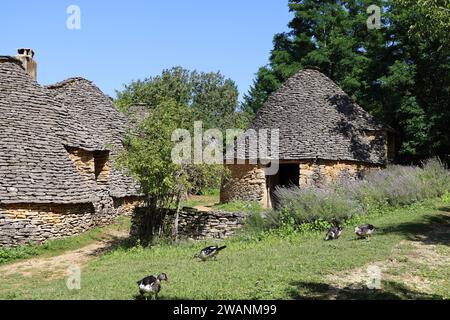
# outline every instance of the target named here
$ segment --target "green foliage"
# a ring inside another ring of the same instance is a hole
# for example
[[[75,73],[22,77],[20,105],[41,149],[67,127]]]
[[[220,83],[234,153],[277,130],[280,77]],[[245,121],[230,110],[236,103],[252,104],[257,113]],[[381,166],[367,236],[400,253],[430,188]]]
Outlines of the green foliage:
[[[447,124],[450,118],[450,109],[447,104],[450,99],[450,50],[448,33],[450,33],[450,8],[447,0],[393,0],[383,1],[365,0],[361,1],[347,0],[341,1],[289,0],[289,9],[296,15],[289,24],[290,32],[275,35],[269,64],[258,71],[253,85],[244,98],[242,109],[255,114],[271,94],[289,77],[307,65],[317,66],[363,107],[385,123],[391,125],[398,133],[398,160],[408,163],[436,155],[446,155],[450,149],[450,129]],[[382,29],[368,30],[366,23],[369,15],[366,11],[370,5],[378,5],[382,10]]]
[[[118,160],[118,165],[127,170],[141,182],[144,193],[157,202],[156,206],[172,206],[171,199],[181,191],[200,195],[204,190],[218,188],[226,171],[221,165],[192,165],[188,164],[181,166],[172,163],[171,152],[176,143],[171,140],[173,132],[177,129],[187,129],[193,137],[194,121],[202,121],[204,131],[214,128],[220,129],[225,138],[225,129],[244,128],[248,119],[245,114],[237,111],[238,101],[238,91],[234,82],[219,73],[206,73],[186,70],[180,67],[175,67],[169,70],[164,70],[161,75],[133,82],[125,86],[123,91],[117,92],[116,104],[120,110],[137,119],[137,123],[126,142],[127,150]],[[137,104],[142,110],[135,110]]]
[[[151,110],[168,101],[173,101],[176,105],[187,107],[190,111],[190,116],[192,121],[202,121],[205,129],[213,128],[226,129],[241,128],[245,126],[246,122],[246,118],[245,114],[237,112],[238,106],[238,98],[239,94],[236,84],[230,79],[226,79],[221,73],[207,73],[187,70],[180,67],[175,67],[168,70],[163,70],[162,74],[157,76],[135,81],[125,86],[122,91],[116,91],[117,96],[116,105],[121,111],[126,112],[132,105],[144,105],[147,109]]]
[[[35,245],[28,245],[26,246],[22,246],[14,248],[0,248],[0,264],[2,264],[17,260],[26,259],[34,256],[37,255],[38,251]]]
[[[303,223],[310,223],[315,221],[322,220],[330,222],[343,220],[361,212],[361,207],[356,201],[347,197],[339,190],[332,188],[326,189],[312,187],[308,188],[290,187],[292,188],[278,188],[275,195],[281,200],[282,206],[280,213],[280,217],[281,223],[292,223],[295,225],[299,225]]]
[[[218,188],[206,188],[201,191],[202,195],[207,196],[214,196],[218,198],[219,198],[220,194],[220,189]]]

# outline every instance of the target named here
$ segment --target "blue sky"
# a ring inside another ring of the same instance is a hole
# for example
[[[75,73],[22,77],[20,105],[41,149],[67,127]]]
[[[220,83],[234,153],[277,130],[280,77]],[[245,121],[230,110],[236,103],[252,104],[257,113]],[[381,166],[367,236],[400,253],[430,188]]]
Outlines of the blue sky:
[[[42,84],[54,83],[73,76],[81,76],[93,81],[107,94],[114,96],[115,89],[120,89],[124,83],[158,74],[164,69],[177,65],[201,71],[218,71],[237,82],[241,95],[247,92],[259,67],[268,63],[274,33],[286,31],[292,15],[288,9],[287,0],[174,0],[170,1],[148,0],[108,1],[104,0],[40,1],[23,0],[19,2],[8,1],[2,4],[0,10],[0,55],[14,55],[18,47],[30,47],[35,50],[38,63],[38,81]],[[66,26],[68,5],[79,5],[81,12],[81,30],[69,30]]]

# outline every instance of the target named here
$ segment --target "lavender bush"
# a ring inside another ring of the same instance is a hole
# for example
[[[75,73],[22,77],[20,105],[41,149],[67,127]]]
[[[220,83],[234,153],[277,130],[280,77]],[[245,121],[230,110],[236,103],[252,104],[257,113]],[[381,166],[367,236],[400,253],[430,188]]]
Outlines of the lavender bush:
[[[441,196],[450,191],[450,172],[438,159],[432,159],[423,163],[422,167],[392,165],[385,169],[369,172],[362,180],[348,181],[317,187],[312,186],[302,187],[278,188],[275,193],[280,203],[280,210],[278,210],[278,217],[280,224],[291,223],[297,225],[321,220],[330,222],[342,221],[356,215],[366,214],[375,210],[383,210],[388,208],[408,205],[423,200]]]

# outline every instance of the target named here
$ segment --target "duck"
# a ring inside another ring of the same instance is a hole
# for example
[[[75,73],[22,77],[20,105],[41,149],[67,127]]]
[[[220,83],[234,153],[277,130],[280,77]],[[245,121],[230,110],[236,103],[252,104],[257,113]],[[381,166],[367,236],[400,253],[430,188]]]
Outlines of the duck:
[[[375,230],[375,228],[373,225],[369,224],[364,224],[364,225],[357,227],[355,227],[355,234],[360,238],[367,238],[371,236]]]
[[[166,273],[162,273],[158,276],[148,276],[137,282],[138,286],[139,286],[139,290],[141,297],[145,297],[146,294],[150,295],[156,299],[157,300],[158,299],[158,295],[161,290],[161,281],[168,281],[168,277]]]
[[[214,246],[210,246],[208,247],[203,249],[198,253],[194,255],[194,258],[198,258],[203,261],[206,261],[213,258],[216,259],[217,259],[217,254],[221,251],[227,247],[225,246],[220,246],[222,247]]]
[[[336,227],[331,227],[328,231],[325,239],[326,241],[338,239],[341,236],[342,232],[343,229],[339,226],[334,226]]]

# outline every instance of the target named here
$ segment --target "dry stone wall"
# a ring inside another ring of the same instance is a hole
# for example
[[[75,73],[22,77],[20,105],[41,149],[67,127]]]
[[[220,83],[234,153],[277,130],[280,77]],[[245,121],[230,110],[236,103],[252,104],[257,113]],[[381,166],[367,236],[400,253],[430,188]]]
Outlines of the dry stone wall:
[[[133,205],[138,205],[139,202],[134,199],[120,199],[123,204],[109,210],[96,211],[93,204],[72,204],[68,205],[44,204],[18,204],[4,205],[0,206],[0,247],[11,247],[31,243],[43,243],[48,240],[61,238],[76,235],[91,229],[95,227],[108,225],[117,217],[123,214],[127,214],[131,215]]]
[[[247,215],[242,213],[223,212],[219,211],[205,212],[192,209],[184,208],[180,213],[179,217],[178,232],[180,239],[191,240],[220,239],[225,239],[233,235],[242,228]],[[156,214],[150,214],[146,208],[137,208],[134,212],[132,218],[131,236],[135,239],[139,239],[142,243],[148,243],[149,238],[165,235],[171,237],[174,233],[174,222],[175,214],[174,210],[165,210]]]
[[[246,215],[241,213],[220,212],[185,211],[180,214],[179,229],[179,234],[181,238],[192,240],[217,239],[225,239],[233,235],[240,230],[245,220]]]
[[[381,168],[377,165],[366,164],[347,161],[336,161],[319,160],[315,161],[302,161],[300,164],[300,186],[305,185],[312,185],[325,184],[342,179],[347,180],[352,180],[361,178],[363,173],[374,168]]]
[[[82,149],[74,148],[66,148],[69,154],[69,157],[72,161],[80,174],[87,180],[92,182],[95,181],[95,164],[94,153]]]
[[[231,176],[228,182],[222,186],[220,201],[224,203],[234,200],[257,201],[265,203],[267,196],[266,180],[264,170],[263,168],[257,165],[245,164],[235,164],[231,165],[227,165],[227,169],[229,169]]]
[[[376,169],[382,169],[382,165],[350,161],[334,161],[317,159],[319,160],[301,160],[288,163],[298,163],[300,169],[299,186],[327,184],[334,181],[345,180],[352,180],[361,178],[366,171]],[[263,168],[256,165],[243,164],[241,165],[236,164],[227,166],[231,174],[230,180],[222,186],[220,201],[224,203],[235,200],[254,201],[258,201],[264,206],[268,206],[266,179]]]
[[[114,210],[118,212],[118,215],[123,216],[127,216],[131,217],[133,214],[133,212],[136,207],[140,207],[144,205],[144,201],[143,201],[142,197],[128,197],[124,198],[114,198],[113,202],[114,204]]]

